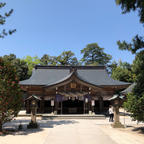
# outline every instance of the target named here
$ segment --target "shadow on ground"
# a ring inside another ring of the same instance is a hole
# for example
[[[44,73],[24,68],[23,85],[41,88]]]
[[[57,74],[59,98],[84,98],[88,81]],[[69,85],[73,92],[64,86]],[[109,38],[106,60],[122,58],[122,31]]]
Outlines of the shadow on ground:
[[[120,116],[130,116],[132,115],[126,112],[119,112]]]
[[[27,129],[27,126],[30,121],[31,120],[14,120],[11,122],[6,123],[3,127],[4,131],[8,132],[7,133],[6,136],[7,134],[12,135],[26,135],[39,132],[44,130],[46,128],[54,128],[56,126],[61,125],[65,125],[78,123],[77,121],[73,120],[53,120],[49,119],[51,120],[37,120],[38,125],[39,123],[39,128],[35,129]],[[18,130],[18,126],[21,124],[23,128],[22,130]],[[6,135],[1,135],[4,136]]]
[[[139,127],[137,128],[133,128],[132,131],[135,131],[139,133],[144,134],[144,127]]]

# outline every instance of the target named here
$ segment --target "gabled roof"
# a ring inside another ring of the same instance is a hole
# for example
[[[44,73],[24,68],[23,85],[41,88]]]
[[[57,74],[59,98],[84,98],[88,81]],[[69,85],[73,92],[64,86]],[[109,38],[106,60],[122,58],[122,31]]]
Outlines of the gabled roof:
[[[83,81],[91,84],[97,86],[112,86],[125,85],[129,85],[130,83],[123,82],[115,80],[114,80],[111,78],[109,76],[104,66],[36,66],[34,70],[30,79],[26,80],[20,82],[21,85],[37,85],[48,86],[56,84],[60,82],[62,82],[69,78],[74,74],[76,75],[76,77]]]
[[[41,100],[41,98],[35,95],[33,95],[31,96],[24,100],[34,99],[39,100]]]

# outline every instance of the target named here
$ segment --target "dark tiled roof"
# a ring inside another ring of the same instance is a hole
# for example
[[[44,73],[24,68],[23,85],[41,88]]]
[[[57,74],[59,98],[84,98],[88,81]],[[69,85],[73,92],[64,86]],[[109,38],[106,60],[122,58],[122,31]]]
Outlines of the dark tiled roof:
[[[134,88],[136,85],[136,83],[131,84],[127,89],[126,89],[121,92],[122,94],[126,94],[131,93]]]
[[[52,84],[68,76],[69,74],[69,69],[35,69],[33,72],[31,77],[29,78],[31,79],[25,80],[20,82],[20,84],[25,85],[47,85]]]
[[[122,82],[115,80],[114,80],[108,76],[108,74],[105,69],[89,69],[85,70],[87,69],[84,70],[80,69],[82,70],[77,70],[78,74],[78,78],[79,77],[85,81],[86,81],[92,84],[100,86],[101,85],[124,85],[129,83]]]
[[[20,82],[21,85],[41,85],[48,86],[56,84],[70,78],[73,73],[72,70],[74,70],[77,77],[78,78],[84,81],[97,86],[108,86],[123,85],[127,85],[130,83],[127,83],[115,80],[109,77],[104,66],[36,66],[30,79],[26,80]]]

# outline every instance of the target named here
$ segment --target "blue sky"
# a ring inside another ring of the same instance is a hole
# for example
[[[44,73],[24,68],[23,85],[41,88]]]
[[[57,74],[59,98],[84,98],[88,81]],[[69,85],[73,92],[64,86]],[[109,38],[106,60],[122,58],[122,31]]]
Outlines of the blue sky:
[[[105,52],[113,56],[113,60],[119,60],[126,61],[132,63],[134,56],[129,52],[124,51],[120,51],[116,43],[119,40],[124,40],[129,41],[137,34],[143,35],[144,31],[143,26],[139,23],[139,19],[136,13],[130,13],[122,16],[120,7],[115,5],[115,0],[107,0],[103,1],[93,0],[2,0],[7,2],[7,6],[3,11],[11,8],[15,9],[13,15],[8,19],[7,24],[3,27],[8,28],[15,28],[18,30],[14,35],[6,37],[5,39],[0,39],[0,56],[7,54],[13,53],[21,58],[27,55],[40,57],[44,54],[54,55],[56,56],[65,50],[70,50],[74,52],[79,60],[81,57],[80,50],[84,48],[87,44],[92,43],[98,43],[100,47],[105,48]]]

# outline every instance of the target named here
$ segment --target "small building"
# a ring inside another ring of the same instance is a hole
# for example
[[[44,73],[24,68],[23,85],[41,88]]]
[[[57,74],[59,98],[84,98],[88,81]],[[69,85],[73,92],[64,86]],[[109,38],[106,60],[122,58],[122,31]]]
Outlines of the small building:
[[[38,113],[50,113],[54,112],[56,114],[85,114],[93,112],[96,113],[101,113],[106,112],[110,104],[109,99],[113,96],[116,91],[120,91],[128,87],[130,83],[123,82],[115,80],[109,77],[105,66],[35,66],[31,77],[27,80],[21,81],[20,84],[27,95],[25,103],[27,113],[30,113],[31,109],[30,107],[31,103],[29,97],[33,95],[38,98]]]

